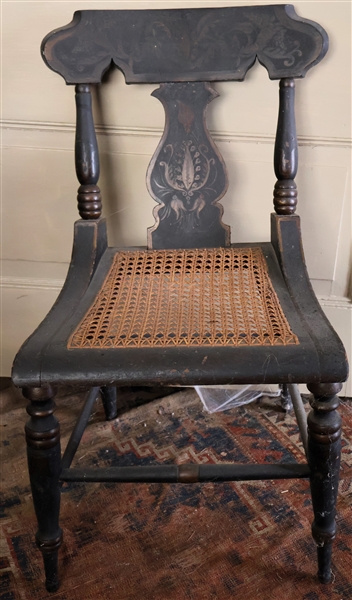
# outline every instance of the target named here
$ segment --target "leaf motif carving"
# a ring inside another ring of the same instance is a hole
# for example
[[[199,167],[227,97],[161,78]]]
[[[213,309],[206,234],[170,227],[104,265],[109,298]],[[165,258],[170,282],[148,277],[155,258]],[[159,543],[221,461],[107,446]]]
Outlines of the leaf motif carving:
[[[184,160],[182,168],[182,180],[187,191],[191,189],[192,184],[194,180],[194,175],[195,173],[193,164],[193,160],[191,154],[189,150],[189,146],[187,143]]]

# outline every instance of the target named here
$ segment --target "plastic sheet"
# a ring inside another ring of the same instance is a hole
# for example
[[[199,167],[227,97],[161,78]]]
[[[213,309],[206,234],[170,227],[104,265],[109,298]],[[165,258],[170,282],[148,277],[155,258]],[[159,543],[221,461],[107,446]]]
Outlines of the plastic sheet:
[[[210,413],[219,412],[243,405],[254,401],[262,396],[279,397],[281,392],[280,388],[276,385],[268,385],[263,384],[259,385],[231,385],[209,386],[194,386],[199,396],[206,411]]]

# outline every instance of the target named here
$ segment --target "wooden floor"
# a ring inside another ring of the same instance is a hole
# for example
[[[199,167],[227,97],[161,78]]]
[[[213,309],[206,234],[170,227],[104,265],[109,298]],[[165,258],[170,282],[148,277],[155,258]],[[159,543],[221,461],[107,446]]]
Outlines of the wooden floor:
[[[27,475],[23,429],[26,418],[25,403],[18,391],[8,388],[1,392],[2,406],[2,476],[1,583],[0,600],[106,600],[205,600],[209,599],[320,600],[352,600],[352,403],[346,400],[341,403],[341,413],[344,419],[343,453],[338,511],[339,532],[334,549],[333,582],[329,585],[318,584],[316,577],[315,547],[310,534],[312,515],[309,488],[307,480],[193,485],[131,484],[72,484],[64,486],[62,492],[62,524],[65,541],[60,553],[61,589],[51,596],[44,589],[40,555],[33,541],[36,527]],[[79,465],[116,465],[185,462],[209,463],[228,462],[304,462],[304,456],[293,416],[285,416],[272,400],[213,415],[205,413],[195,392],[191,389],[133,408],[110,422],[105,422],[101,404],[97,403],[76,459]],[[57,414],[62,426],[63,447],[82,403],[83,393],[70,393],[58,398]]]

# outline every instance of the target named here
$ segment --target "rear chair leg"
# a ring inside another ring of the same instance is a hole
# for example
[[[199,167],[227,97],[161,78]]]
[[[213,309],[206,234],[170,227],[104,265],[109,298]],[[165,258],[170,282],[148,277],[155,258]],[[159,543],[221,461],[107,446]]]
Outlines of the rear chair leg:
[[[105,413],[106,420],[112,420],[116,418],[117,414],[117,390],[115,386],[102,386],[100,389],[102,401]]]
[[[280,395],[280,399],[282,410],[286,413],[291,412],[293,408],[293,406],[289,389],[288,384],[281,384],[280,387],[281,391]]]
[[[338,488],[341,448],[341,418],[337,410],[339,403],[339,399],[336,395],[342,388],[342,384],[310,384],[306,386],[313,395],[310,401],[312,409],[308,417],[308,460],[311,472],[310,482],[314,515],[312,530],[313,537],[317,545],[318,557],[318,578],[323,583],[328,583],[331,578],[331,565],[332,543],[335,537],[336,527],[335,517]]]
[[[46,580],[46,589],[50,592],[55,592],[59,588],[58,567],[58,551],[62,543],[62,532],[59,526],[60,493],[59,478],[61,467],[60,436],[59,424],[54,415],[55,405],[53,398],[55,393],[50,385],[39,388],[23,388],[23,395],[30,400],[27,411],[30,416],[25,428],[27,447],[28,466],[33,499],[38,525],[38,530],[36,536],[36,542],[43,555]]]

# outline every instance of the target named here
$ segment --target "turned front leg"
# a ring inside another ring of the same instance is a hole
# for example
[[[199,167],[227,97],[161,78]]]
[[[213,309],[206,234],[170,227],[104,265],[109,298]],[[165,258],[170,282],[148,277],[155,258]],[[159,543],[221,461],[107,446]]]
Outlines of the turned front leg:
[[[30,400],[27,410],[30,418],[25,427],[29,473],[34,506],[38,523],[38,530],[36,536],[36,542],[43,555],[46,580],[46,587],[49,592],[54,592],[59,588],[58,567],[58,551],[62,541],[62,532],[59,526],[60,493],[59,478],[61,467],[60,436],[59,423],[53,414],[55,409],[55,404],[53,400],[54,392],[50,385],[39,388],[23,388],[23,395]]]
[[[342,384],[308,384],[308,389],[313,395],[310,401],[312,409],[308,417],[308,460],[311,472],[310,479],[314,517],[312,528],[313,537],[317,545],[318,557],[318,577],[321,582],[328,583],[331,578],[331,565],[332,543],[335,537],[336,529],[335,519],[339,477],[341,446],[341,418],[337,410],[339,403],[339,399],[336,394],[342,389]]]

